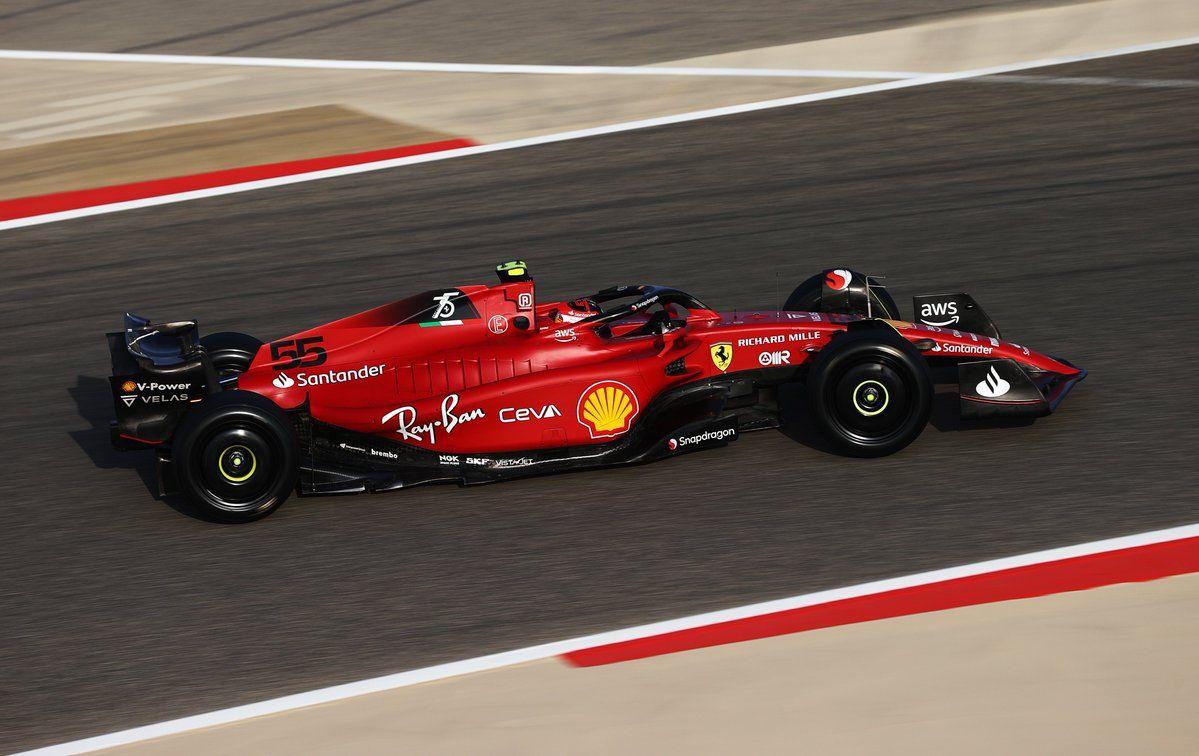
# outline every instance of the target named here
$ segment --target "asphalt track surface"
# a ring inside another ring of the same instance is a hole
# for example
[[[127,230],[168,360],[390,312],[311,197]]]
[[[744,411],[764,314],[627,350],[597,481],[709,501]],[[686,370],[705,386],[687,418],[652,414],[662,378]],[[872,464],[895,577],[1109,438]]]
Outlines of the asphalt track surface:
[[[750,3],[712,0],[613,0],[589,3],[548,0],[289,0],[286,6],[225,0],[191,0],[186,3],[164,3],[157,0],[7,0],[0,8],[0,48],[140,53],[205,54],[503,63],[632,65],[839,36],[923,23],[952,15],[1067,4],[1057,0],[761,0]]]
[[[0,299],[4,530],[0,543],[0,750],[35,746],[410,668],[714,609],[1034,550],[1197,521],[1199,422],[1193,408],[1199,258],[1195,257],[1199,104],[1189,88],[958,82],[498,153],[16,230],[0,235],[5,281]],[[268,339],[417,290],[487,279],[496,260],[529,259],[546,298],[627,282],[670,282],[721,308],[773,304],[776,271],[786,286],[825,266],[846,265],[884,275],[902,303],[915,291],[971,291],[1011,338],[1070,358],[1093,372],[1054,416],[1026,426],[966,429],[944,414],[908,451],[879,461],[847,460],[775,431],[749,435],[726,448],[640,467],[549,477],[476,488],[428,487],[386,495],[294,500],[260,524],[229,528],[193,519],[150,496],[151,460],[110,451],[104,426],[111,414],[104,338],[126,307],[154,317],[197,317],[206,331],[240,328]],[[1199,79],[1199,50],[1191,48],[1063,67],[1052,74],[1170,79]]]

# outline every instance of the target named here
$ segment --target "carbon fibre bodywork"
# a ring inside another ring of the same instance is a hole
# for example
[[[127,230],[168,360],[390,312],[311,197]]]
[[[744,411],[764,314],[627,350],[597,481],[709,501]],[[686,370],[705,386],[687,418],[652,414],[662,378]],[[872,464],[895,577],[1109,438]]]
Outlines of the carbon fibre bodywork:
[[[778,387],[803,380],[813,358],[842,333],[876,329],[904,338],[933,366],[956,366],[964,417],[1048,415],[1086,373],[1071,364],[998,337],[929,324],[820,311],[713,311],[691,296],[666,286],[618,286],[572,302],[536,303],[534,282],[526,276],[492,286],[464,286],[426,292],[261,345],[246,369],[236,377],[236,388],[268,398],[292,418],[301,446],[300,492],[313,494],[389,490],[432,482],[485,483],[530,475],[650,461],[675,454],[727,444],[743,432],[779,426]],[[171,433],[181,417],[222,386],[190,323],[158,327],[130,315],[125,333],[108,335],[113,356],[114,444],[158,447],[163,491],[171,490]],[[853,309],[848,297],[855,291],[893,311],[893,302],[849,270],[828,270],[821,286],[833,309]],[[154,343],[155,354],[135,354],[135,343]],[[988,320],[979,329],[999,333]]]

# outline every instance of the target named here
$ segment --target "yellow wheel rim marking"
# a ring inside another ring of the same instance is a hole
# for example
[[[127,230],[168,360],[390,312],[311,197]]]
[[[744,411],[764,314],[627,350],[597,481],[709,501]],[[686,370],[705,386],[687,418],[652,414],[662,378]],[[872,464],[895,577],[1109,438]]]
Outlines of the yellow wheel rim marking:
[[[874,416],[879,414],[885,410],[889,403],[889,394],[885,386],[879,382],[874,380],[868,380],[860,383],[856,386],[853,392],[853,402],[855,407],[863,416]],[[858,394],[866,387],[872,385],[877,387],[883,398],[883,404],[874,410],[869,410],[860,405],[858,399]]]
[[[244,446],[238,445],[228,447],[222,451],[218,463],[219,470],[223,477],[231,482],[238,483],[243,482],[251,477],[254,473],[256,469],[256,457],[250,449]],[[226,455],[236,450],[241,450],[249,457],[250,463],[249,470],[244,474],[239,476],[229,473],[225,468],[225,459]]]

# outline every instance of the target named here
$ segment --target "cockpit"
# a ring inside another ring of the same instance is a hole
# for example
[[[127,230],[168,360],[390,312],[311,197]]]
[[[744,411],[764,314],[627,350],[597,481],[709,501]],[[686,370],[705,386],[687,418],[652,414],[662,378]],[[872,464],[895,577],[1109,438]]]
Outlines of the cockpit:
[[[603,338],[632,337],[666,333],[686,326],[689,318],[698,316],[713,320],[718,316],[692,295],[671,287],[646,284],[612,286],[594,293],[561,302],[548,303],[537,307],[538,324],[545,327],[566,326],[590,328]],[[533,281],[528,266],[522,260],[498,264],[496,271],[502,283]]]

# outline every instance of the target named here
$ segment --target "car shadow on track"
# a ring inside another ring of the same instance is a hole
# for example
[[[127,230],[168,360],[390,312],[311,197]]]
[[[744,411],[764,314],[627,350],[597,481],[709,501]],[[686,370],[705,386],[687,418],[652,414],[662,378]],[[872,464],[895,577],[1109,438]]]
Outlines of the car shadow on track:
[[[929,424],[940,432],[958,432],[987,429],[1025,427],[1035,423],[1035,418],[1023,417],[999,417],[982,420],[963,419],[961,415],[960,400],[956,385],[952,386],[939,386],[935,396]]]
[[[114,417],[110,387],[107,379],[90,376],[78,375],[74,386],[67,389],[81,417],[89,423],[89,428],[68,432],[68,434],[88,456],[98,469],[122,469],[136,472],[151,497],[159,501],[155,454],[151,451],[131,451],[125,452],[114,449],[110,442],[109,423]],[[160,500],[177,511],[192,517],[198,516],[186,502],[177,497],[170,496]]]
[[[780,387],[779,400],[782,411],[782,432],[794,441],[815,450],[836,456],[844,456],[833,448],[812,423],[804,386],[798,382]],[[986,429],[1022,427],[1034,424],[1035,418],[1018,417],[981,420],[969,420],[961,418],[957,385],[937,385],[929,424],[939,432],[961,432]]]

